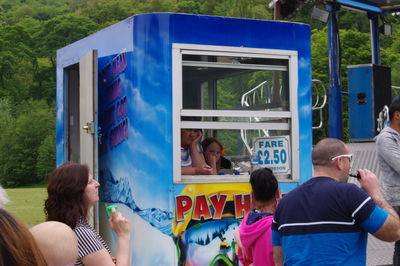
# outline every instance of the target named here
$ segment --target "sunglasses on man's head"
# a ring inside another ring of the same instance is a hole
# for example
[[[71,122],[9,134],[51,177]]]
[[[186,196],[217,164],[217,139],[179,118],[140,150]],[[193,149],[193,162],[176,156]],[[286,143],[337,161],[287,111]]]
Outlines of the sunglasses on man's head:
[[[353,154],[343,154],[345,155],[340,155],[336,156],[331,159],[332,161],[339,158],[349,158],[349,161],[352,162]]]

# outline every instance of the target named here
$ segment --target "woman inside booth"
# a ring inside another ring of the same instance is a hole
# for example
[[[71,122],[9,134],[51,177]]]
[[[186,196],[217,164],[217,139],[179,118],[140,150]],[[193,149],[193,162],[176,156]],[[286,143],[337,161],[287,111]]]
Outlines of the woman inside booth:
[[[203,150],[200,142],[202,135],[202,131],[199,129],[181,129],[181,173],[184,175],[208,175],[213,174],[213,170],[210,165],[206,164],[205,159],[203,155]]]

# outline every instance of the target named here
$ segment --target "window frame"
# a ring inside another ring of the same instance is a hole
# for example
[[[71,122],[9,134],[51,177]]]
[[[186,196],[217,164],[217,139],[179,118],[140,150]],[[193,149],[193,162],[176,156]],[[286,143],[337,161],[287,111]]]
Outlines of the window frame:
[[[172,43],[172,124],[173,128],[172,132],[173,158],[173,183],[178,184],[201,183],[229,183],[248,182],[250,175],[181,175],[181,167],[180,134],[181,128],[225,129],[263,129],[286,130],[290,130],[291,178],[276,176],[280,182],[297,182],[299,178],[299,134],[298,101],[297,93],[298,87],[298,51],[290,50],[267,49],[223,46]],[[182,62],[182,55],[186,54],[195,55],[218,56],[253,57],[257,58],[278,59],[283,59],[288,60],[289,84],[289,106],[290,111],[277,111],[267,112],[263,111],[219,110],[191,109],[183,109],[182,97],[183,91],[182,80],[182,69],[186,64]],[[257,123],[235,122],[201,121],[181,121],[181,116],[204,117],[249,117],[272,118],[285,118],[289,119],[289,123]]]

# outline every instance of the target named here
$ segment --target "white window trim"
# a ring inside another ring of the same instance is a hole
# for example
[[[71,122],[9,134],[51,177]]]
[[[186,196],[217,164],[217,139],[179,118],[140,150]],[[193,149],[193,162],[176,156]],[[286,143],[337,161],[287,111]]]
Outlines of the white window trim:
[[[278,123],[260,122],[256,123],[242,122],[229,122],[195,121],[181,121],[181,128],[186,128],[193,129],[197,128],[202,129],[237,129],[256,130],[260,129],[275,130],[290,130],[290,123]]]
[[[180,132],[181,128],[199,128],[222,129],[274,129],[291,130],[291,154],[292,178],[282,177],[278,177],[279,181],[286,182],[297,182],[299,179],[299,135],[297,94],[298,82],[298,66],[297,51],[289,50],[263,49],[238,47],[216,46],[172,43],[172,103],[173,117],[172,121],[173,129],[173,179],[174,183],[195,183],[248,182],[250,175],[215,176],[193,175],[181,175],[181,169]],[[182,54],[225,56],[232,56],[251,57],[263,58],[284,59],[289,60],[289,91],[290,111],[270,111],[272,112],[258,111],[222,110],[200,110],[182,109]],[[254,123],[232,122],[201,122],[181,121],[181,116],[188,116],[231,117],[244,117],[287,118],[291,119],[289,123],[280,123],[262,122]]]
[[[220,68],[241,69],[250,69],[267,70],[286,71],[288,70],[286,66],[279,66],[271,65],[267,66],[252,64],[233,64],[229,63],[209,62],[188,61],[186,61],[181,65],[186,66],[202,67],[215,68]]]
[[[291,113],[288,111],[271,111],[267,112],[263,111],[251,111],[229,110],[207,110],[189,109],[185,109],[180,111],[181,116],[204,117],[202,116],[209,117],[254,117],[254,116],[262,118],[291,118]]]

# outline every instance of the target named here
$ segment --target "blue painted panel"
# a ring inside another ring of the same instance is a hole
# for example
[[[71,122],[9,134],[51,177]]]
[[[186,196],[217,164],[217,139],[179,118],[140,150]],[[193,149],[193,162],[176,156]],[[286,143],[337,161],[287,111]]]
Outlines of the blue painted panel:
[[[133,50],[133,34],[132,29],[133,18],[129,18],[98,32],[58,50],[57,53],[57,69],[56,74],[57,78],[56,85],[56,111],[57,115],[56,126],[56,164],[59,165],[66,161],[68,157],[67,150],[67,130],[66,126],[68,121],[67,112],[68,105],[67,100],[67,83],[66,68],[79,63],[80,58],[91,50],[97,49],[98,53],[98,57],[108,56],[113,54],[117,54],[124,50]]]
[[[309,26],[304,24],[220,17],[198,16],[179,14],[146,14],[135,17],[135,48],[141,54],[143,49],[154,52],[147,54],[149,60],[158,62],[157,71],[152,77],[154,66],[149,65],[148,61],[138,62],[138,85],[149,78],[159,86],[171,87],[171,53],[172,43],[185,43],[207,45],[230,46],[257,48],[291,50],[298,51],[298,59],[299,63],[298,74],[299,78],[298,91],[300,150],[300,184],[310,178],[312,172],[311,161],[312,134],[311,129],[312,118],[311,111],[311,63],[310,30]],[[171,110],[171,91],[162,93],[167,110]],[[159,95],[158,89],[147,92],[150,98]],[[195,25],[195,35],[192,30],[188,30],[188,25]],[[171,127],[172,119],[166,123]],[[154,45],[158,48],[153,49]]]

